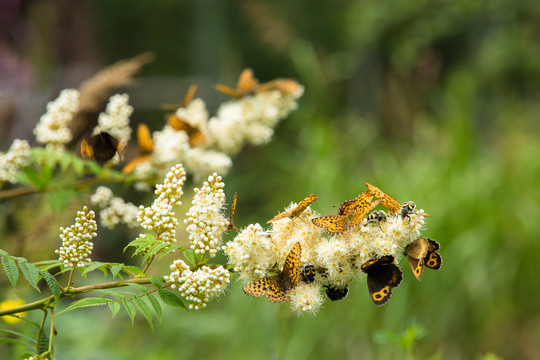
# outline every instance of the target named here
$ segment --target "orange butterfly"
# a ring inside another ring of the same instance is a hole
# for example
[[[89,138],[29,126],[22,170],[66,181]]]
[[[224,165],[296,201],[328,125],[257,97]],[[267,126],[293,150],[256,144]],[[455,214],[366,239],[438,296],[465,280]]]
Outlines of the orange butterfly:
[[[372,193],[376,198],[380,200],[380,202],[385,208],[389,210],[390,213],[400,213],[402,206],[398,201],[375,186],[367,182],[364,184],[368,187],[368,191]]]
[[[234,198],[231,210],[231,214],[227,231],[229,232],[232,230],[240,231],[239,230],[234,224],[233,221],[233,216],[234,218],[237,202],[237,193],[235,193],[234,196]]]
[[[184,131],[189,137],[190,146],[194,147],[204,142],[205,138],[204,134],[197,128],[189,124],[186,120],[179,117],[175,113],[167,114],[167,121],[170,126],[177,131]],[[174,108],[175,110],[181,107],[186,108],[193,99],[195,95],[197,88],[196,84],[192,84],[189,89],[181,105]],[[169,107],[172,105],[164,105]]]
[[[128,174],[134,171],[137,166],[138,165],[145,162],[149,160],[153,151],[154,147],[154,143],[152,139],[150,131],[147,125],[143,124],[139,124],[137,130],[137,140],[139,148],[144,154],[138,157],[126,164],[122,170],[123,174]]]
[[[257,89],[258,94],[259,93],[273,90],[277,90],[283,93],[294,94],[301,90],[302,86],[296,81],[291,79],[281,78],[277,78],[279,79],[272,80],[265,83],[260,84]]]
[[[266,222],[269,223],[274,222],[276,221],[287,217],[291,219],[298,217],[311,203],[318,199],[318,196],[314,194],[311,194],[306,197],[294,208],[277,215],[273,218]]]
[[[237,100],[254,92],[257,88],[258,84],[258,80],[254,77],[252,69],[246,68],[242,72],[237,83],[236,90],[230,87],[222,84],[218,84],[214,85],[215,89]]]
[[[244,294],[255,297],[261,297],[265,295],[271,302],[283,302],[287,297],[287,292],[296,286],[300,277],[299,263],[301,255],[301,248],[300,243],[296,242],[293,246],[288,255],[285,261],[282,272],[280,272],[276,275],[259,279],[247,285],[243,288]]]

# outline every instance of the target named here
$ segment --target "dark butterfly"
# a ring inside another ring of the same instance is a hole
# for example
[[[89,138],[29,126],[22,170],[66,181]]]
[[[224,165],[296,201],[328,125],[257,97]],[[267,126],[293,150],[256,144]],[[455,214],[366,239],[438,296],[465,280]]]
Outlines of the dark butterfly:
[[[300,277],[300,272],[298,267],[301,254],[301,248],[300,243],[295,243],[288,255],[285,261],[282,272],[281,272],[276,275],[259,279],[243,287],[244,293],[250,296],[257,297],[261,297],[265,295],[271,302],[283,302],[287,297],[287,292],[296,286]]]
[[[439,243],[431,239],[428,239],[421,237],[409,244],[404,251],[404,255],[406,255],[412,270],[416,278],[420,281],[423,273],[424,265],[432,269],[439,269],[442,264],[442,259],[438,251],[440,247]]]
[[[347,296],[348,292],[348,286],[340,287],[332,285],[328,285],[327,287],[326,285],[326,294],[329,299],[333,301],[337,301],[342,299]]]
[[[301,273],[302,281],[305,283],[313,283],[314,280],[317,272],[314,266],[309,264],[304,266]]]
[[[398,266],[394,264],[394,256],[387,255],[377,259],[372,259],[368,261],[361,266],[361,270],[367,274],[367,284],[370,295],[374,303],[379,306],[385,304],[390,298],[392,293],[392,289],[398,286],[402,279],[402,273]]]
[[[113,158],[116,153],[121,153],[125,146],[124,142],[120,141],[113,136],[106,132],[99,132],[101,133],[84,138],[80,144],[80,154],[82,158],[89,159],[93,159],[98,162],[103,163]]]

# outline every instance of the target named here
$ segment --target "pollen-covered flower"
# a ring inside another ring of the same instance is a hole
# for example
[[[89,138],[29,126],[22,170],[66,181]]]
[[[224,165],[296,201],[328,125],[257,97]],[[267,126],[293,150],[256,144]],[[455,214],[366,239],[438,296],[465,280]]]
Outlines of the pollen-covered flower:
[[[48,148],[63,149],[66,144],[73,138],[68,126],[79,107],[79,91],[74,89],[64,89],[56,100],[52,101],[47,104],[47,113],[41,116],[40,120],[34,129],[34,133],[38,142],[45,144]]]
[[[198,310],[206,307],[207,303],[210,299],[218,296],[223,293],[230,282],[230,276],[228,271],[221,266],[214,268],[208,266],[204,266],[193,272],[183,260],[175,260],[171,267],[172,273],[168,276],[164,276],[165,280],[171,284],[171,288],[177,288],[183,297],[190,303],[188,308]]]
[[[15,139],[7,153],[0,153],[0,183],[6,181],[13,183],[17,182],[17,175],[22,167],[26,166],[30,161],[29,159],[31,154],[30,150],[30,146],[26,140]]]
[[[157,185],[155,193],[158,196],[150,207],[140,206],[137,220],[144,229],[155,232],[161,242],[171,244],[176,242],[176,227],[179,223],[172,208],[181,204],[180,198],[183,194],[182,187],[186,179],[184,170],[182,164],[176,164],[169,172],[166,176],[164,183]]]
[[[324,301],[324,299],[321,293],[321,289],[319,285],[314,283],[312,284],[301,283],[301,284],[292,289],[289,293],[289,303],[293,311],[299,314],[309,313],[310,314],[315,315]]]
[[[60,227],[61,232],[60,237],[62,240],[62,245],[59,249],[54,251],[59,255],[59,260],[63,262],[65,267],[73,268],[74,267],[84,267],[84,262],[88,262],[92,261],[89,257],[93,248],[93,244],[90,240],[96,236],[97,225],[95,220],[95,213],[84,206],[82,211],[78,211],[77,216],[75,220],[75,224],[67,228]]]
[[[119,140],[127,143],[131,137],[132,130],[129,125],[129,118],[133,111],[133,107],[128,104],[129,99],[129,95],[125,94],[116,94],[110,97],[105,113],[101,113],[98,118],[98,125],[95,127],[94,132],[96,134],[100,132],[107,132]]]
[[[195,188],[195,196],[190,209],[184,222],[187,226],[187,230],[191,244],[191,248],[198,254],[203,254],[208,253],[211,258],[215,256],[220,247],[221,239],[228,226],[229,222],[224,216],[222,209],[225,199],[225,195],[223,191],[224,185],[221,177],[215,173],[207,178],[209,179],[203,185],[201,189]]]

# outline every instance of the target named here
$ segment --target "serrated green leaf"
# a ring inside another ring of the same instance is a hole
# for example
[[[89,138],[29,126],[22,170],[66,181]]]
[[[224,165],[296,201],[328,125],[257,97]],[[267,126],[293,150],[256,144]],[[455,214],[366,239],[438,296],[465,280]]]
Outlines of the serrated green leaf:
[[[112,273],[113,278],[117,276],[122,270],[124,265],[122,264],[118,264],[113,266],[110,268],[111,275]]]
[[[26,262],[27,261],[19,261],[19,267],[24,276],[30,285],[34,288],[39,292],[41,292],[38,286],[39,276],[38,270],[35,266],[34,264]]]
[[[148,289],[143,285],[136,283],[125,283],[125,285],[129,286],[141,292],[142,293],[147,293],[148,291]]]
[[[46,331],[41,331],[38,343],[38,350],[39,354],[41,354],[47,351],[48,351],[49,345],[49,338]]]
[[[120,304],[117,302],[112,301],[108,303],[108,305],[112,313],[113,317],[117,314],[120,308]]]
[[[161,306],[158,300],[153,294],[149,293],[147,293],[146,296],[149,302],[153,308],[156,314],[159,321],[161,322],[162,310]]]
[[[186,259],[193,265],[195,266],[197,265],[195,253],[193,249],[187,249],[183,254]]]
[[[19,271],[18,269],[15,261],[9,257],[3,255],[2,260],[3,266],[6,273],[13,287],[15,287],[19,277]]]
[[[160,288],[164,282],[165,280],[160,276],[153,276],[149,278],[151,282],[156,288]]]
[[[30,349],[32,349],[36,346],[20,340],[11,338],[0,338],[0,342],[3,343],[8,343],[21,345]]]
[[[132,321],[132,325],[134,322],[135,314],[136,314],[134,305],[124,299],[122,299],[122,304],[123,304],[126,311],[130,317]]]
[[[186,305],[183,302],[178,296],[171,291],[167,289],[158,289],[158,294],[163,302],[168,305],[176,307],[182,307],[186,309],[187,309]]]
[[[152,315],[150,309],[146,303],[138,297],[134,297],[133,300],[138,309],[139,309],[149,324],[151,329],[154,333],[154,329]]]
[[[76,301],[71,304],[65,309],[56,314],[56,315],[60,315],[61,314],[75,309],[88,307],[101,306],[106,304],[111,301],[111,300],[103,298],[97,298],[94,297],[90,298],[86,298],[79,300]]]
[[[170,253],[175,252],[177,250],[181,249],[181,247],[176,245],[173,245],[161,252],[160,259],[161,259],[166,255]]]
[[[21,338],[26,340],[32,344],[31,347],[34,347],[36,343],[36,340],[26,335],[12,330],[6,329],[0,329],[0,333],[6,333],[11,335],[15,337]]]
[[[0,250],[0,256],[7,256],[9,255],[5,250],[1,249]]]
[[[117,291],[115,291],[107,289],[97,289],[93,291],[105,294],[104,295],[104,296],[107,295],[120,299],[125,298]]]
[[[151,245],[155,242],[155,237],[150,235],[153,235],[151,234],[144,234],[129,243],[123,250],[124,253],[129,247],[135,247],[136,249],[133,255],[132,256],[139,254],[142,251]]]
[[[144,256],[143,261],[147,261],[151,258],[157,255],[163,249],[168,246],[170,246],[170,244],[162,243],[158,243],[150,246]]]
[[[87,275],[87,273],[91,272],[107,264],[103,263],[104,262],[94,262],[89,266],[84,268],[83,272],[82,273],[83,275]],[[106,271],[105,269],[105,273],[106,275]]]

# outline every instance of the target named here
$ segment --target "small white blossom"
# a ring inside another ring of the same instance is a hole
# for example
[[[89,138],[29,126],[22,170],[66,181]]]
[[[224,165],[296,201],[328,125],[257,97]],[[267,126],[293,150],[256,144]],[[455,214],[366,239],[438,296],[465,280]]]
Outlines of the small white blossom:
[[[63,262],[65,267],[71,268],[76,267],[84,267],[84,262],[88,262],[92,261],[89,257],[93,248],[93,244],[90,240],[96,236],[97,225],[95,220],[95,215],[94,211],[89,211],[87,207],[85,206],[82,211],[77,211],[77,216],[75,220],[75,224],[67,228],[60,227],[61,232],[60,237],[62,240],[62,245],[59,249],[54,251],[59,255],[59,260]]]
[[[213,269],[208,266],[203,266],[195,271],[191,271],[189,266],[183,260],[175,260],[171,267],[172,273],[168,276],[164,276],[165,280],[170,283],[172,288],[177,288],[181,295],[190,303],[188,308],[197,310],[205,307],[210,299],[218,296],[223,293],[230,282],[230,276],[228,271],[221,266],[219,266]]]
[[[119,140],[127,143],[131,137],[132,130],[129,126],[129,118],[133,111],[133,107],[128,104],[129,98],[128,94],[117,94],[110,97],[105,113],[101,113],[98,118],[98,124],[94,129],[94,134],[101,132],[107,132]]]
[[[17,182],[17,175],[21,168],[29,164],[31,155],[30,146],[26,140],[15,139],[7,153],[0,153],[0,183],[6,181],[13,183]]]
[[[34,133],[38,142],[45,144],[50,148],[61,149],[73,138],[68,126],[74,115],[78,110],[79,104],[79,92],[74,89],[66,89],[62,91],[57,99],[47,104],[47,113],[41,116],[40,120],[34,129]]]
[[[223,191],[224,184],[221,177],[215,173],[208,177],[208,181],[204,183],[201,189],[195,188],[195,196],[190,209],[186,216],[184,222],[187,226],[187,230],[191,244],[191,248],[198,254],[203,254],[208,253],[210,257],[214,257],[220,247],[221,239],[229,224],[228,219],[224,217],[222,209],[225,199],[225,195]]]

